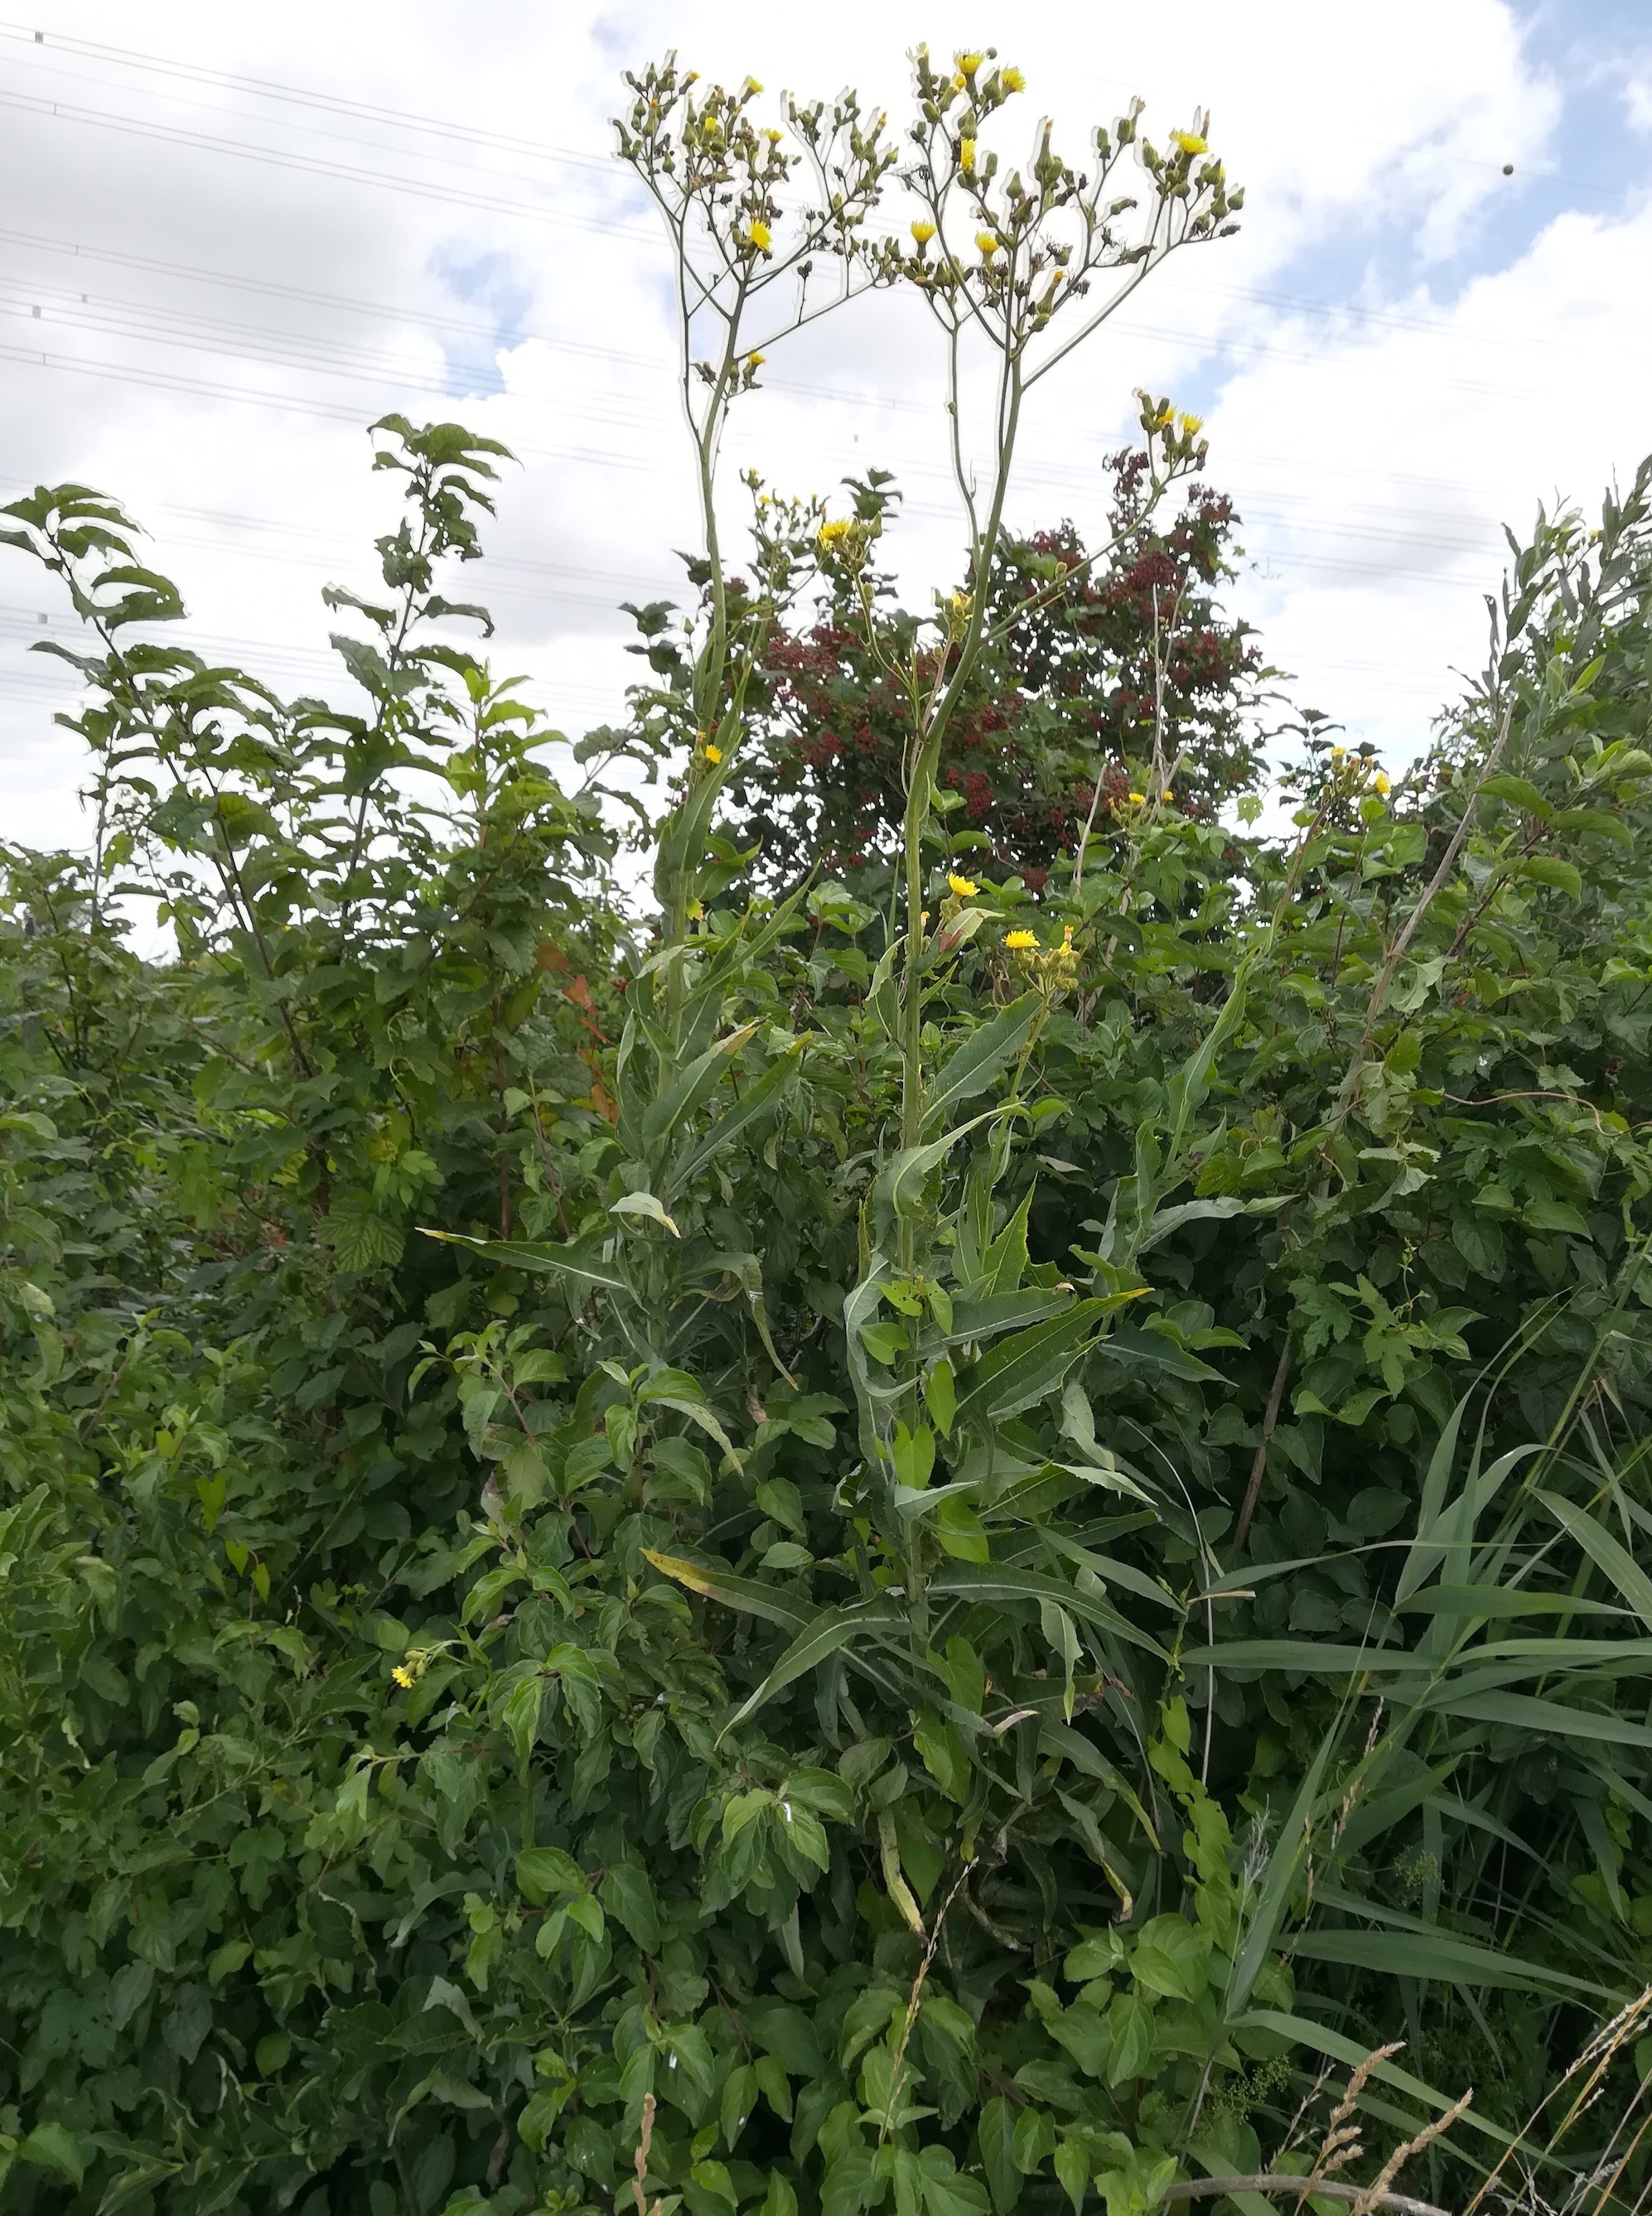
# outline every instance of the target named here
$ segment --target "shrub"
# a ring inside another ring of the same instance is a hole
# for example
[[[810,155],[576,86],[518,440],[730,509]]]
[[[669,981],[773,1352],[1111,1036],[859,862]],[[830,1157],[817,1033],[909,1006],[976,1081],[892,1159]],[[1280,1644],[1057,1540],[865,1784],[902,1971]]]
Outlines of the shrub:
[[[1487,672],[1402,785],[1310,731],[1284,840],[1174,798],[1242,785],[1219,736],[1046,865],[965,877],[940,765],[992,648],[1015,421],[1026,385],[1171,247],[1217,234],[1239,204],[1197,127],[1152,149],[1131,114],[1099,137],[1088,183],[1049,151],[1001,183],[988,144],[1017,75],[969,56],[945,74],[920,58],[912,249],[870,236],[894,151],[852,99],[757,132],[753,102],[663,68],[638,78],[620,145],[663,203],[683,260],[686,381],[705,505],[702,608],[637,692],[635,725],[577,750],[687,764],[650,841],[653,915],[626,914],[600,784],[565,792],[535,759],[548,735],[454,631],[441,565],[472,556],[500,450],[449,425],[376,427],[408,508],[338,648],[366,709],[295,701],[168,642],[180,605],[114,504],[70,486],[12,503],[7,539],[58,574],[82,618],[98,840],[90,861],[9,852],[4,889],[0,1692],[9,1760],[0,1807],[0,2163],[20,2210],[579,2211],[982,2216],[1055,2195],[1126,2216],[1194,2193],[1385,2191],[1409,2144],[1453,2194],[1519,2161],[1555,2204],[1643,2163],[1619,2141],[1647,2002],[1649,1588],[1640,1566],[1648,1295],[1646,698],[1652,469],[1590,535],[1563,515],[1517,549]],[[951,340],[986,335],[1002,383],[969,578],[904,638],[877,606],[874,518],[758,498],[744,590],[733,590],[713,473],[725,413],[757,378],[774,280],[807,267],[859,284],[917,285]],[[885,911],[822,871],[768,899],[718,811],[759,742],[765,669],[817,574],[904,686],[903,807]],[[1196,422],[1146,399],[1139,481],[1162,499],[1203,460]],[[139,961],[121,921],[133,889],[161,902],[176,960]],[[818,166],[823,213],[782,212],[793,157]],[[1525,2118],[1582,2086],[1569,2128]],[[1131,148],[1145,204],[1116,204]]]

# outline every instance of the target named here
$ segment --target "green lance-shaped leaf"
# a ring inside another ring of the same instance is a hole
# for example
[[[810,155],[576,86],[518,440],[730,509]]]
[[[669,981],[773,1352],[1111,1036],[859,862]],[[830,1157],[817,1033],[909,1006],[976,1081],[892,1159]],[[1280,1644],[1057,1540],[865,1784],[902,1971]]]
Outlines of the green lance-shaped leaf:
[[[878,1403],[895,1397],[890,1390],[880,1392],[872,1382],[861,1328],[874,1318],[880,1302],[882,1282],[891,1273],[886,1256],[874,1253],[862,1277],[846,1298],[843,1312],[846,1353],[859,1416],[859,1436],[862,1456],[874,1468],[883,1455],[878,1421]]]
[[[564,1277],[576,1284],[627,1294],[632,1289],[622,1260],[604,1256],[605,1239],[601,1236],[564,1244],[543,1244],[528,1241],[484,1240],[421,1226],[422,1235],[465,1248],[502,1265]]]
[[[1443,1549],[1433,1543],[1434,1530],[1443,1511],[1463,1423],[1470,1402],[1466,1394],[1455,1406],[1439,1437],[1424,1478],[1418,1514],[1416,1536],[1402,1567],[1396,1588],[1396,1601],[1402,1601],[1419,1588],[1443,1557]]]
[[[1504,1586],[1484,1585],[1433,1586],[1399,1604],[1401,1612],[1486,1622],[1501,1618],[1523,1618],[1550,1616],[1615,1617],[1628,1622],[1637,1613],[1606,1601],[1585,1598],[1569,1592],[1535,1589],[1513,1584]]]
[[[794,1076],[804,1042],[797,1040],[779,1057],[734,1105],[730,1105],[706,1130],[683,1148],[661,1179],[665,1197],[673,1199],[690,1185],[700,1171],[750,1124],[774,1105]]]
[[[940,1345],[948,1347],[997,1339],[1003,1333],[1066,1313],[1074,1299],[1070,1288],[1030,1286],[983,1298],[954,1301],[951,1330],[940,1335]]]
[[[639,1123],[640,1149],[653,1159],[681,1124],[691,1118],[724,1077],[735,1056],[760,1027],[755,1020],[739,1028],[690,1062],[675,1081],[643,1111]]]
[[[696,770],[693,786],[681,803],[668,817],[661,833],[654,874],[656,900],[668,914],[672,912],[676,895],[690,897],[710,834],[712,816],[724,784],[732,773],[744,721],[737,705],[728,711],[717,728],[715,743],[721,758],[714,764],[707,754],[704,767]]]
[[[744,1292],[761,1342],[780,1374],[795,1391],[798,1383],[780,1353],[773,1338],[764,1296],[761,1259],[753,1252],[715,1253],[698,1264],[690,1273],[698,1279],[717,1272],[734,1278]]]
[[[1181,1658],[1186,1667],[1298,1671],[1328,1677],[1358,1674],[1430,1676],[1438,1666],[1430,1658],[1396,1648],[1380,1648],[1310,1640],[1281,1638],[1233,1640],[1189,1648]]]
[[[1468,1720],[1511,1727],[1526,1733],[1604,1742],[1610,1745],[1652,1749],[1652,1728],[1610,1712],[1581,1708],[1543,1697],[1498,1690],[1458,1696],[1448,1686],[1428,1696],[1421,1705],[1433,1711]]]
[[[1424,1486],[1417,1537],[1408,1555],[1396,1589],[1396,1602],[1409,1598],[1437,1567],[1455,1583],[1469,1580],[1470,1548],[1477,1520],[1509,1475],[1525,1461],[1544,1451],[1542,1442],[1530,1442],[1507,1451],[1482,1473],[1476,1443],[1461,1492],[1442,1505],[1458,1433],[1461,1408],[1451,1419],[1432,1459]],[[1430,1651],[1439,1649],[1436,1639]]]
[[[899,994],[894,970],[903,941],[893,939],[878,962],[864,1003],[892,1043],[898,1043],[900,1031]]]
[[[1245,2007],[1289,1906],[1306,1853],[1310,1830],[1325,1771],[1340,1736],[1340,1718],[1323,1736],[1269,1852],[1265,1872],[1227,1987],[1225,2004],[1229,2022]]]
[[[1029,991],[972,1032],[953,1053],[939,1074],[924,1110],[924,1125],[930,1130],[948,1117],[958,1104],[982,1091],[1019,1054],[1032,1033],[1045,1004],[1042,994]]]
[[[1342,1823],[1338,1844],[1338,1860],[1345,1860],[1372,1842],[1382,1837],[1428,1801],[1433,1800],[1443,1785],[1458,1768],[1463,1757],[1455,1756],[1404,1781],[1401,1784],[1355,1799],[1352,1811]]]
[[[1649,1629],[1652,1631],[1652,1580],[1618,1541],[1599,1521],[1558,1494],[1539,1487],[1536,1497],[1606,1574],[1621,1596]]]
[[[778,1692],[859,1638],[904,1631],[909,1619],[897,1602],[881,1597],[869,1601],[822,1610],[792,1642],[757,1688],[730,1717],[719,1737],[744,1722]]]
[[[972,1605],[1020,1602],[1058,1606],[1093,1628],[1142,1648],[1164,1661],[1169,1659],[1163,1648],[1148,1634],[1129,1622],[1100,1595],[1080,1590],[1047,1573],[1007,1566],[952,1560],[934,1573],[928,1588],[932,1600],[955,1599]]]
[[[696,1022],[703,1020],[707,1010],[720,1017],[728,990],[740,978],[767,968],[770,954],[802,911],[809,889],[808,880],[758,921],[746,917],[738,931],[712,942],[696,942],[695,958],[701,966],[698,982],[690,984],[684,1000],[685,1019]]]
[[[1242,1198],[1226,1195],[1181,1203],[1156,1211],[1136,1241],[1137,1258],[1190,1222],[1226,1219],[1240,1216],[1261,1216],[1276,1213],[1286,1204],[1286,1196],[1272,1196]]]
[[[897,1218],[920,1218],[924,1211],[923,1191],[929,1175],[960,1139],[990,1118],[996,1111],[988,1111],[925,1144],[900,1150],[885,1165],[875,1184],[873,1199],[876,1218],[881,1232]]]
[[[973,1366],[958,1404],[959,1424],[986,1432],[996,1423],[1033,1406],[1059,1384],[1082,1348],[1089,1342],[1104,1317],[1119,1303],[1119,1296],[1078,1301],[1063,1314],[1032,1326],[1001,1342]]]
[[[1294,1936],[1291,1952],[1297,1957],[1379,1972],[1391,1976],[1429,1979],[1461,1985],[1572,1993],[1607,2000],[1614,1997],[1609,1989],[1497,1948],[1439,1930],[1425,1933],[1353,1929],[1314,1930]]]
[[[1179,1174],[1192,1116],[1205,1099],[1217,1054],[1239,1027],[1247,1003],[1250,972],[1259,957],[1260,950],[1254,948],[1240,962],[1225,1001],[1204,1041],[1166,1086],[1166,1138],[1162,1158],[1167,1173]],[[1145,1190],[1137,1194],[1143,1226],[1150,1219]],[[1114,1256],[1115,1260],[1125,1261],[1130,1257]]]
[[[697,1594],[739,1612],[772,1622],[794,1634],[801,1633],[809,1622],[811,1610],[806,1604],[792,1597],[783,1589],[740,1577],[716,1565],[704,1564],[645,1548],[644,1556],[656,1570]]]
[[[1369,2045],[1304,2016],[1267,2008],[1258,2008],[1230,2021],[1234,2030],[1263,2030],[1282,2037],[1350,2068],[1365,2067],[1372,2080],[1396,2090],[1440,2115],[1455,2105],[1454,2098],[1418,2078],[1392,2061],[1372,2062]],[[1504,2149],[1515,2145],[1516,2136],[1471,2108],[1459,2120],[1457,2129],[1475,2131]]]
[[[1096,1353],[1125,1366],[1142,1366],[1162,1370],[1179,1378],[1195,1382],[1223,1382],[1221,1373],[1179,1346],[1163,1333],[1125,1325],[1097,1342]],[[1133,1292],[1108,1296],[1113,1306],[1141,1296]]]

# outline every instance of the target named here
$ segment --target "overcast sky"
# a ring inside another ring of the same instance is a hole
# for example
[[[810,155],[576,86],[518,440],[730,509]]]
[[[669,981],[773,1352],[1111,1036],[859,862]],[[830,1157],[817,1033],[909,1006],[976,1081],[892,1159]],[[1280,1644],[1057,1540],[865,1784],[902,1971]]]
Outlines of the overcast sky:
[[[182,582],[200,649],[245,661],[287,692],[318,688],[327,673],[326,582],[367,582],[371,538],[394,513],[361,427],[388,409],[462,419],[515,448],[488,561],[464,581],[498,616],[497,662],[526,671],[558,726],[574,735],[615,713],[630,673],[618,601],[671,593],[693,515],[671,360],[663,236],[610,151],[621,73],[672,46],[704,74],[829,95],[847,80],[901,117],[914,44],[996,41],[1029,79],[1019,130],[1050,112],[1070,147],[1138,92],[1158,135],[1210,106],[1212,144],[1248,195],[1241,236],[1174,262],[1045,391],[1029,428],[1012,524],[1101,524],[1105,456],[1128,434],[1141,385],[1206,416],[1211,481],[1237,498],[1248,560],[1229,597],[1311,705],[1402,762],[1481,650],[1507,523],[1561,496],[1592,505],[1652,446],[1652,21],[1643,0],[1389,0],[1378,9],[1304,0],[1046,0],[1036,9],[846,0],[812,9],[648,0],[613,8],[426,0],[290,0],[276,9],[57,0],[34,17],[0,15],[0,496],[71,477],[116,493],[153,533],[155,561]],[[890,467],[909,492],[898,559],[915,594],[953,578],[959,537],[947,500],[938,353],[922,320],[872,299],[775,358],[729,450],[784,489],[830,491],[848,471]],[[0,549],[0,836],[81,844],[77,742],[51,726],[66,684],[27,643],[67,629],[49,580]]]

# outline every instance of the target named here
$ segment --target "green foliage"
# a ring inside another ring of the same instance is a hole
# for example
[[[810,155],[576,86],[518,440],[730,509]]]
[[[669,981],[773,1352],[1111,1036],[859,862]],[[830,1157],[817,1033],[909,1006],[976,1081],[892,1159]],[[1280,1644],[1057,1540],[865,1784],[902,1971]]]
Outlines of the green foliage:
[[[1515,2158],[1557,2206],[1605,2170],[1652,1983],[1652,1583],[1643,1567],[1651,1200],[1648,692],[1652,467],[1591,536],[1565,515],[1518,547],[1487,673],[1404,785],[1310,735],[1283,840],[1146,795],[1098,820],[1035,895],[1018,871],[961,877],[939,765],[990,656],[1011,434],[971,536],[971,583],[901,645],[861,611],[901,677],[899,898],[883,909],[826,873],[766,901],[719,807],[763,740],[760,677],[802,594],[864,555],[811,508],[760,505],[746,590],[733,592],[713,526],[711,463],[725,410],[755,378],[747,317],[764,269],[839,251],[846,282],[917,285],[943,326],[990,332],[1009,421],[1051,335],[1051,269],[1135,274],[1237,205],[1197,129],[1143,152],[1145,240],[1088,237],[1097,193],[1051,154],[1002,184],[976,139],[1020,82],[964,56],[952,80],[921,65],[915,255],[860,238],[890,165],[858,108],[790,111],[792,132],[850,182],[784,237],[786,163],[736,95],[650,72],[623,141],[687,243],[687,207],[721,245],[722,323],[695,433],[708,511],[704,611],[638,692],[636,726],[573,751],[687,758],[650,845],[656,913],[633,921],[610,872],[615,793],[564,791],[538,757],[553,734],[465,646],[441,578],[475,553],[499,450],[451,426],[379,425],[376,462],[408,496],[339,649],[355,705],[295,700],[169,642],[181,606],[113,503],[70,486],[13,503],[4,539],[57,575],[82,618],[96,837],[90,860],[8,851],[0,905],[0,2188],[20,2212],[610,2213],[1007,2216],[1025,2200],[1141,2216],[1197,2179],[1304,2176],[1329,2114],[1323,2073],[1390,2046],[1349,2096],[1376,2149],[1477,2101],[1427,2151],[1439,2198]],[[1143,399],[1144,478],[1156,502],[1203,460],[1195,423]],[[1525,2127],[1597,2023],[1595,2096],[1550,2145]],[[171,925],[176,958],[139,960],[124,919],[143,897]],[[1190,790],[1232,787],[1218,730],[1185,738]],[[995,243],[965,273],[946,234],[959,201]],[[1098,140],[1102,176],[1139,138],[1134,111]]]
[[[979,659],[945,741],[936,783],[964,803],[948,814],[952,851],[1041,888],[1055,859],[1076,853],[1093,828],[1127,820],[1133,792],[1162,794],[1168,782],[1183,809],[1209,819],[1257,782],[1264,670],[1248,625],[1224,616],[1214,596],[1228,569],[1235,520],[1230,501],[1200,484],[1170,519],[1154,520],[1144,453],[1113,456],[1114,495],[1104,552],[1089,556],[1069,523],[1001,548],[989,587],[990,645]],[[760,846],[766,871],[788,880],[806,855],[833,873],[858,873],[870,858],[888,859],[903,815],[907,704],[895,671],[921,627],[880,575],[868,579],[877,619],[868,636],[861,625],[860,572],[840,558],[829,563],[817,608],[769,642],[752,711],[757,741],[732,794],[737,844]],[[851,484],[856,522],[879,527],[900,497],[883,471]]]

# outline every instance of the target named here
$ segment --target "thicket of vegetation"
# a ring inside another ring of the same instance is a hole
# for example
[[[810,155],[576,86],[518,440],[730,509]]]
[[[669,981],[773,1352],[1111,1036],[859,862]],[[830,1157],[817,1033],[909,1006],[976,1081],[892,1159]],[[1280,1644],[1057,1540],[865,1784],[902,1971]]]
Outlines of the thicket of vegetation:
[[[1303,723],[1282,837],[1260,831],[1267,672],[1219,601],[1230,512],[1199,486],[1199,425],[1147,397],[1108,546],[1003,526],[1025,394],[1168,252],[1219,236],[1240,204],[1197,126],[1153,148],[1128,114],[1071,169],[1049,147],[1005,176],[989,144],[1018,73],[966,55],[919,73],[909,138],[848,101],[755,126],[756,97],[648,71],[620,134],[674,237],[705,534],[690,612],[639,610],[650,668],[627,725],[581,743],[574,791],[543,766],[550,734],[465,636],[451,575],[477,551],[502,450],[453,426],[379,425],[376,462],[406,494],[374,597],[334,591],[352,706],[279,694],[178,644],[179,600],[113,501],[68,486],[12,503],[3,538],[57,576],[80,617],[96,846],[89,859],[6,850],[0,892],[0,2199],[20,2212],[258,2212],[1003,2216],[1023,2204],[1126,2216],[1214,2194],[1246,2216],[1392,2191],[1539,2209],[1635,2203],[1652,1920],[1652,1579],[1645,1569],[1652,1097],[1652,471],[1588,529],[1563,514],[1514,548],[1486,669],[1402,782]],[[869,476],[838,517],[759,487],[737,562],[715,499],[718,440],[775,338],[823,310],[835,286],[915,286],[934,311],[962,422],[973,346],[995,377],[980,483],[957,448],[970,569],[923,613],[898,611],[878,562],[894,489]],[[628,900],[613,828],[641,766],[675,780],[644,829],[653,898]],[[134,890],[171,926],[177,958],[145,962],[127,944]],[[909,237],[870,219],[900,189],[918,212]]]

